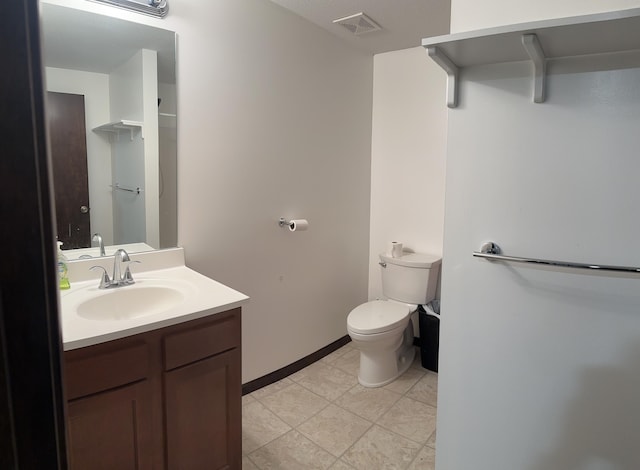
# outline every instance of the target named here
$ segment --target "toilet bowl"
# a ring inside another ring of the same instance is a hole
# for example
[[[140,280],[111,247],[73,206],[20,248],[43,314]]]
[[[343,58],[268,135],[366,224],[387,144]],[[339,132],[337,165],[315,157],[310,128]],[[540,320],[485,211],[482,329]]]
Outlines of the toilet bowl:
[[[380,387],[393,381],[409,368],[414,358],[412,313],[416,312],[418,304],[425,304],[435,298],[435,288],[440,265],[440,258],[433,255],[411,253],[395,259],[389,255],[380,254],[383,292],[389,300],[375,300],[359,305],[348,314],[347,321],[347,331],[351,338],[355,347],[360,351],[360,361],[358,377],[360,384],[366,387]]]
[[[355,346],[360,352],[360,363],[358,377],[360,384],[366,387],[378,387],[388,384],[408,369],[414,358],[415,351],[413,347],[413,325],[411,321],[411,315],[416,307],[391,301],[377,300],[363,304],[354,309],[347,318],[347,330]]]

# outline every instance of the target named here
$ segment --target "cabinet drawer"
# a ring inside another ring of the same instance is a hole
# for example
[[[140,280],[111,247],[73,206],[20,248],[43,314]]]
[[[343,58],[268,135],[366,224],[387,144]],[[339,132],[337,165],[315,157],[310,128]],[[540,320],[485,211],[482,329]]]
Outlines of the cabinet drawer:
[[[164,339],[164,360],[165,370],[170,370],[214,355],[239,346],[240,342],[240,319],[239,308],[227,314],[221,314],[208,319],[205,323],[200,323],[182,331],[167,335]]]
[[[65,353],[66,396],[70,400],[135,382],[148,377],[149,373],[149,347],[144,341],[137,341],[126,345],[116,346],[105,344],[72,351]]]

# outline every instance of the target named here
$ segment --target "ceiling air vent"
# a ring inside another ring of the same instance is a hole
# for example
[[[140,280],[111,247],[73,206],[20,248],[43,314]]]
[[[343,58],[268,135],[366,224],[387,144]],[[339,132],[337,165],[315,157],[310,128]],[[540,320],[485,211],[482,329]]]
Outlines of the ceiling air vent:
[[[381,30],[382,28],[364,13],[361,12],[356,14],[334,20],[333,23],[343,26],[355,35],[360,35],[371,32]]]

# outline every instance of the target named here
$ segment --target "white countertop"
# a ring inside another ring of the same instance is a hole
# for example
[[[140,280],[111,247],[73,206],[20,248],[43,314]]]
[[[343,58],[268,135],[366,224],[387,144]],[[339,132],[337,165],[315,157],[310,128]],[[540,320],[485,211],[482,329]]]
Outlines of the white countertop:
[[[112,289],[98,289],[99,279],[99,272],[91,271],[90,280],[84,280],[87,276],[85,272],[94,264],[81,261],[70,267],[69,273],[76,273],[76,277],[70,276],[71,288],[60,292],[62,333],[64,350],[70,350],[88,346],[145,332],[222,312],[238,307],[247,302],[249,298],[245,295],[220,283],[198,273],[183,265],[175,265],[183,256],[181,248],[165,253],[165,259],[170,258],[170,263],[164,263],[151,253],[146,253],[143,258],[152,269],[145,271],[137,267],[145,264],[132,266],[133,277],[136,282],[134,285]],[[106,295],[121,289],[142,289],[148,286],[157,284],[175,287],[185,294],[181,302],[174,306],[152,314],[123,319],[92,319],[84,318],[76,313],[78,306],[83,302],[101,295]],[[103,258],[111,263],[113,258]],[[134,254],[130,259],[136,259]]]

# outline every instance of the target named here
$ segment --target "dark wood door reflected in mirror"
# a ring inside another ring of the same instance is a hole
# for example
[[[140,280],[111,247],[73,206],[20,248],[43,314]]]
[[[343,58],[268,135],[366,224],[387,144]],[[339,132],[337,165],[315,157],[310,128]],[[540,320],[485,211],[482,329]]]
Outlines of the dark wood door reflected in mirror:
[[[49,128],[50,155],[53,172],[58,241],[62,242],[65,249],[86,248],[90,246],[91,235],[90,231],[89,198],[84,95],[47,92],[47,117]]]

